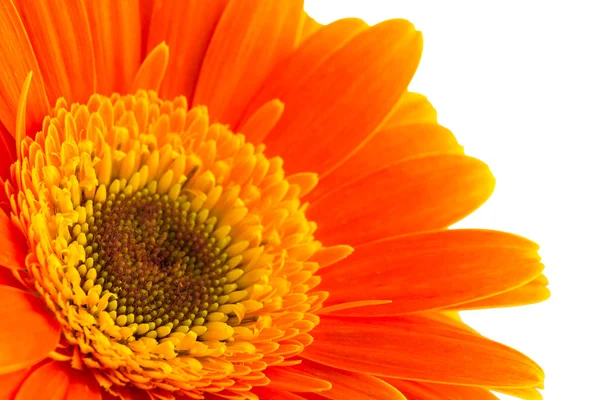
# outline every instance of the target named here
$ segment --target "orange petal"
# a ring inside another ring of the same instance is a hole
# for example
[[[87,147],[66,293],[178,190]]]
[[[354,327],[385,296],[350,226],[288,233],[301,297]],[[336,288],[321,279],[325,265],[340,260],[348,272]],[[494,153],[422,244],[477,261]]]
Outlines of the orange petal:
[[[447,384],[525,388],[540,386],[543,380],[543,372],[535,363],[524,355],[510,348],[477,335],[461,332],[432,320],[428,321],[423,317],[419,322],[408,317],[360,318],[330,317],[322,315],[320,324],[310,332],[315,341],[303,351],[302,357],[329,366],[356,372],[409,380],[420,380]]]
[[[296,392],[321,392],[331,389],[331,384],[326,380],[300,373],[295,369],[287,367],[274,367],[266,369],[266,376],[271,380],[268,387],[276,390]]]
[[[148,52],[164,40],[169,47],[171,55],[165,78],[161,87],[160,94],[162,98],[171,99],[184,94],[191,102],[202,62],[214,31],[228,0],[212,0],[187,2],[177,1],[160,1],[155,3],[149,28],[147,48]],[[201,24],[197,21],[201,15]]]
[[[242,133],[247,137],[264,137],[271,131],[278,121],[283,113],[284,109],[284,105],[279,99],[274,99],[268,102],[267,102],[260,108],[246,121],[244,123],[238,131]]]
[[[550,290],[546,287],[548,283],[547,279],[544,275],[540,275],[535,279],[528,283],[515,289],[490,297],[481,299],[451,307],[448,309],[463,310],[467,310],[491,308],[510,307],[539,303],[550,298]]]
[[[4,305],[0,308],[0,320],[3,324],[3,328],[0,332],[0,374],[16,371],[30,366],[44,359],[58,344],[60,336],[60,325],[54,317],[44,306],[41,300],[32,294],[9,286],[0,286],[0,296]]]
[[[37,58],[46,87],[50,104],[54,104],[58,98],[63,97],[69,102],[86,102],[90,95],[95,92],[96,76],[92,38],[85,5],[82,1],[72,1],[66,6],[58,6],[54,0],[42,0],[38,1],[15,1]]]
[[[72,369],[67,365],[61,362],[63,373],[68,375],[69,379],[69,385],[67,393],[63,400],[78,400],[82,399],[91,400],[102,400],[101,389],[98,382],[94,377],[90,371],[80,371]]]
[[[356,180],[396,163],[401,160],[427,153],[450,153],[461,154],[463,150],[449,130],[437,124],[417,124],[415,125],[402,125],[379,131],[361,148],[341,165],[325,176],[321,176],[319,184],[311,194],[308,200],[315,199],[349,181]]]
[[[329,57],[310,74],[306,72],[294,77],[293,88],[284,94],[277,93],[276,97],[285,103],[286,110],[278,124],[265,140],[268,153],[282,157],[285,161],[286,172],[292,173],[306,171],[325,173],[340,163],[381,126],[387,116],[402,96],[418,65],[422,48],[422,38],[410,22],[403,20],[388,20],[368,29],[349,40],[344,46]]]
[[[318,199],[307,210],[308,217],[318,223],[317,237],[326,244],[344,243],[352,246],[391,236],[410,233],[444,228],[460,220],[480,206],[492,193],[495,181],[488,168],[483,162],[467,156],[446,154],[420,156],[402,161],[390,167],[371,174],[361,179],[344,185]]]
[[[334,53],[338,50],[353,37],[368,27],[366,23],[358,19],[342,19],[325,26],[298,47],[291,56],[276,66],[261,89],[252,102],[245,115],[243,121],[247,121],[252,115],[266,103],[280,96],[288,96],[290,92],[301,90],[299,77],[311,75]],[[257,135],[247,136],[248,140],[257,144],[262,142],[268,132],[264,132],[263,136]]]
[[[0,375],[0,399],[13,399],[18,390],[31,370],[28,369],[23,369],[4,375]]]
[[[19,280],[15,277],[13,273],[15,270],[7,268],[0,266],[0,286],[8,286],[16,288],[23,289],[23,286]]]
[[[164,78],[169,60],[169,48],[163,41],[153,49],[144,60],[136,75],[129,91],[130,93],[134,93],[139,89],[158,91]]]
[[[33,371],[25,381],[18,392],[14,400],[28,400],[38,398],[40,393],[44,393],[44,397],[49,400],[63,400],[69,385],[69,376],[63,372],[59,362],[52,361],[39,367]]]
[[[433,106],[424,95],[413,92],[405,92],[396,107],[392,112],[382,128],[382,130],[394,128],[401,126],[417,124],[437,124],[437,112]]]
[[[253,393],[259,396],[259,399],[288,400],[305,400],[306,397],[295,394],[288,392],[285,390],[277,390],[272,388],[269,386],[267,387],[257,387],[252,389],[252,393]]]
[[[318,22],[305,13],[303,13],[303,19],[301,31],[300,36],[300,42],[302,42],[315,33],[324,26]]]
[[[445,385],[423,382],[418,382],[386,378],[384,379],[398,389],[410,399],[429,400],[497,400],[498,398],[485,389],[474,387],[465,387],[449,385]]]
[[[73,369],[65,362],[52,361],[35,369],[27,378],[19,390],[15,400],[26,400],[38,398],[40,393],[44,393],[45,399],[58,400],[102,400],[99,384],[89,371],[84,372]]]
[[[466,229],[440,231],[385,239],[356,247],[353,255],[334,266],[323,270],[320,275],[322,280],[319,289],[330,292],[326,306],[362,300],[393,300],[390,304],[341,311],[338,315],[395,315],[444,308],[488,297],[514,289],[533,279],[540,274],[544,267],[537,252],[538,245],[524,238],[504,232]]]
[[[25,258],[28,251],[28,247],[27,242],[22,232],[16,227],[8,216],[2,211],[0,211],[0,238],[2,238],[2,244],[0,247],[0,266],[17,269],[26,269]]]
[[[392,386],[378,378],[365,374],[347,371],[334,368],[307,360],[303,360],[301,364],[292,368],[305,374],[325,380],[331,383],[333,387],[329,390],[319,394],[330,399],[349,399],[378,400],[382,399],[391,400],[407,400],[402,394]]]
[[[49,107],[43,80],[34,52],[22,22],[12,1],[1,1],[0,6],[0,34],[2,38],[0,42],[0,94],[0,120],[12,135],[16,135],[16,119],[18,103],[23,83],[30,71],[33,71],[33,80],[28,100],[26,125],[26,130],[30,134],[39,128],[44,117],[48,114]]]
[[[467,324],[463,322],[458,312],[454,311],[450,311],[440,310],[442,311],[437,311],[422,313],[414,314],[416,315],[406,316],[405,319],[410,317],[414,320],[420,321],[424,318],[426,319],[423,321],[431,321],[436,322],[440,324],[449,329],[453,329],[457,330],[461,332],[474,334],[476,335],[480,334]]]
[[[263,82],[274,65],[291,53],[297,41],[304,3],[300,0],[234,0],[229,2],[215,30],[202,65],[193,101],[194,105],[202,104],[207,105],[212,119],[216,121],[236,125],[247,107],[249,102]]]
[[[97,92],[104,95],[109,95],[115,92],[123,93],[131,84],[140,65],[141,57],[141,29],[139,0],[85,0],[90,28],[92,36],[96,70],[101,78],[97,83]]]

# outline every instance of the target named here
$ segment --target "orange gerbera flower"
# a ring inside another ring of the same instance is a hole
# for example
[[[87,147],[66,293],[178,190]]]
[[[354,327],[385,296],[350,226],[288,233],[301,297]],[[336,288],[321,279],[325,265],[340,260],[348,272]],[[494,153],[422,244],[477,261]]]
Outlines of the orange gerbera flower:
[[[518,305],[540,301],[549,295],[535,243],[505,232],[446,229],[474,210],[490,196],[495,182],[485,163],[464,155],[451,132],[437,124],[435,111],[424,96],[406,91],[421,56],[422,37],[407,20],[390,20],[372,27],[357,19],[345,19],[323,27],[306,16],[301,0],[157,1],[1,0],[0,5],[0,102],[2,206],[0,213],[0,376],[0,399],[108,399],[491,399],[491,389],[526,398],[538,398],[544,372],[532,361],[518,352],[481,336],[460,321],[457,310]]]

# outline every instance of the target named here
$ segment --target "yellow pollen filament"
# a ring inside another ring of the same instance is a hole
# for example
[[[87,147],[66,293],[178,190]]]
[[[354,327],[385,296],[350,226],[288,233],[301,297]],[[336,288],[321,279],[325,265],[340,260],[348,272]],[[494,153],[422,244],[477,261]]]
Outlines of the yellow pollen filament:
[[[313,236],[317,224],[306,219],[301,198],[316,186],[317,176],[309,172],[285,178],[282,159],[265,157],[264,146],[248,143],[244,135],[232,133],[226,125],[210,124],[206,107],[189,108],[184,96],[169,102],[158,99],[155,92],[139,91],[134,95],[91,96],[87,104],[68,104],[61,98],[34,137],[24,137],[24,107],[30,76],[25,84],[18,114],[19,160],[11,166],[12,179],[4,184],[14,214],[31,247],[24,284],[39,293],[62,326],[61,346],[50,355],[57,361],[69,362],[73,368],[90,369],[103,388],[116,395],[120,386],[133,385],[143,390],[173,393],[200,399],[205,392],[219,392],[227,398],[242,398],[250,388],[269,383],[263,371],[301,352],[312,340],[308,332],[319,322],[315,314],[328,294],[312,290],[318,285],[318,261],[326,265],[348,256],[352,249],[347,246],[324,248]],[[272,128],[283,111],[283,103],[273,100],[251,117],[245,128],[256,137]],[[157,64],[169,57],[166,47],[158,47],[153,56]],[[148,85],[149,74],[140,74],[138,85]]]

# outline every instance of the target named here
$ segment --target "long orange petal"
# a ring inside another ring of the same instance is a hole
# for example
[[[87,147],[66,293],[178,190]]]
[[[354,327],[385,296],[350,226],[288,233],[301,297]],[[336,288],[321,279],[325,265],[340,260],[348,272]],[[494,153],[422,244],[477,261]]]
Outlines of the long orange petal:
[[[544,275],[540,275],[533,280],[515,289],[489,297],[458,305],[451,307],[447,309],[462,310],[469,310],[491,308],[510,307],[538,303],[548,299],[550,296],[550,291],[547,287],[548,281]]]
[[[355,179],[373,172],[402,159],[415,156],[424,153],[443,152],[462,153],[462,147],[457,142],[453,134],[447,129],[437,124],[437,113],[425,96],[412,92],[405,92],[385,123],[369,138],[365,142],[359,150],[327,174],[320,176],[320,184],[307,200],[315,199],[344,182]]]
[[[41,0],[39,1],[19,1],[15,3],[19,11],[38,61],[46,87],[50,104],[54,104],[58,98],[63,97],[69,102],[86,102],[90,95],[95,92],[96,80],[96,74],[92,38],[85,5],[83,0],[73,0],[67,5],[58,5],[52,0]]]
[[[332,317],[322,316],[319,325],[310,332],[315,341],[304,350],[301,356],[316,362],[340,369],[394,378],[461,385],[525,388],[536,387],[542,384],[543,372],[533,361],[515,350],[477,335],[461,332],[434,321],[427,322],[423,317],[420,322],[408,317],[360,318]]]
[[[18,390],[26,378],[30,371],[29,369],[23,369],[4,375],[0,375],[0,399],[13,399]]]
[[[169,47],[163,42],[158,45],[150,52],[141,65],[134,79],[129,92],[134,93],[140,89],[147,90],[158,91],[163,81],[169,60]]]
[[[12,1],[1,1],[0,6],[0,35],[2,39],[0,43],[0,120],[12,135],[16,135],[16,119],[18,103],[23,83],[29,73],[33,70],[33,80],[29,95],[27,108],[26,129],[28,134],[32,134],[39,128],[44,117],[48,114],[49,106],[41,73],[36,57],[20,17]]]
[[[8,286],[0,286],[0,297],[4,303],[0,310],[0,319],[4,327],[0,332],[0,375],[28,367],[44,359],[58,344],[60,336],[60,325],[54,317],[44,306],[41,300],[30,293]]]
[[[495,181],[488,168],[483,162],[467,156],[451,154],[438,154],[411,158],[342,186],[318,199],[308,208],[307,213],[310,219],[317,221],[319,228],[316,236],[327,244],[345,243],[352,246],[387,237],[396,235],[444,228],[460,220],[483,204],[492,193]]]
[[[45,399],[54,400],[102,400],[99,384],[89,371],[84,372],[72,369],[69,364],[64,362],[52,361],[35,369],[26,379],[19,390],[15,400],[27,400],[39,398],[40,393],[43,393]]]
[[[148,52],[164,40],[169,47],[171,56],[164,81],[159,92],[162,98],[171,99],[181,95],[186,96],[191,103],[198,78],[200,68],[213,33],[227,3],[227,0],[195,1],[159,1],[155,3],[148,31],[148,40],[146,48]],[[200,15],[201,23],[197,22]]]
[[[278,390],[294,392],[321,392],[331,389],[332,385],[326,380],[300,373],[295,369],[286,367],[267,368],[266,375],[271,381],[268,387]]]
[[[395,109],[394,109],[382,128],[384,130],[394,128],[401,126],[416,124],[437,124],[437,113],[432,104],[428,101],[427,97],[421,94],[413,92],[405,92],[401,98]]]
[[[448,230],[391,238],[355,247],[355,251],[351,256],[332,267],[324,269],[320,274],[322,281],[318,289],[330,292],[326,304],[330,305],[363,300],[393,300],[390,304],[370,306],[340,311],[337,315],[394,315],[439,309],[468,302],[493,296],[516,288],[538,276],[544,268],[537,253],[538,245],[524,238],[504,232],[466,229],[462,230]]]
[[[341,370],[307,360],[303,360],[301,364],[293,367],[297,371],[328,381],[333,385],[330,390],[320,393],[324,397],[331,399],[351,399],[374,400],[386,399],[387,400],[406,400],[406,397],[391,385],[371,375]]]
[[[404,393],[409,399],[430,400],[497,400],[498,398],[487,390],[482,388],[435,384],[433,383],[408,381],[404,380],[385,378],[385,380]]]
[[[353,38],[321,64],[313,73],[298,75],[292,84],[296,88],[288,93],[275,96],[285,103],[286,111],[278,124],[265,140],[269,154],[281,156],[285,161],[286,172],[292,173],[306,171],[325,173],[339,164],[354,151],[384,123],[386,117],[401,98],[414,74],[420,58],[422,47],[422,37],[407,20],[388,20],[366,30]]]
[[[314,73],[331,55],[337,51],[354,36],[368,28],[366,23],[358,19],[342,19],[325,26],[298,47],[290,57],[278,64],[270,74],[264,85],[253,100],[242,121],[245,122],[266,103],[281,96],[288,98],[290,93],[301,89],[299,77],[308,76]],[[268,132],[261,135],[248,135],[247,140],[257,144],[262,142]]]
[[[301,31],[300,36],[300,42],[304,41],[309,37],[316,33],[317,31],[323,27],[323,25],[315,20],[307,14],[303,12],[303,19]]]
[[[92,36],[96,71],[101,78],[97,83],[97,92],[104,95],[109,95],[115,92],[123,93],[131,84],[140,65],[141,59],[141,28],[139,0],[85,0],[90,29]]]
[[[2,239],[2,244],[0,247],[0,265],[5,267],[17,269],[26,269],[25,258],[28,251],[28,247],[27,242],[22,232],[16,227],[8,216],[2,211],[0,211],[0,236]]]
[[[232,0],[228,4],[216,28],[203,62],[194,97],[193,105],[202,104],[207,105],[212,119],[233,125],[237,124],[248,104],[271,70],[273,66],[291,53],[298,39],[303,7],[302,0]]]
[[[452,133],[448,129],[436,124],[417,124],[398,126],[377,132],[368,142],[340,166],[324,177],[320,177],[319,184],[307,200],[316,199],[346,182],[358,179],[382,169],[404,159],[427,153],[450,153],[461,154],[463,150]]]

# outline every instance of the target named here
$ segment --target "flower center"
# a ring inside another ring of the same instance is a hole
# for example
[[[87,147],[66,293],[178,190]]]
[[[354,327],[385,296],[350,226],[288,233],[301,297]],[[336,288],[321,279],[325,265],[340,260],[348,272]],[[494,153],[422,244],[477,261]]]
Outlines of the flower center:
[[[102,287],[102,295],[112,293],[108,306],[110,314],[119,326],[138,324],[135,335],[154,338],[167,336],[171,331],[187,333],[190,329],[199,335],[206,333],[205,318],[229,300],[224,289],[233,290],[232,284],[226,287],[229,268],[224,248],[232,239],[228,236],[218,241],[213,235],[216,222],[216,217],[207,218],[207,213],[194,211],[187,196],[183,195],[173,199],[166,194],[162,196],[145,188],[130,196],[110,194],[104,203],[87,202],[86,207],[93,209],[85,223],[74,225],[71,236],[86,246],[86,261],[81,263],[78,271]]]
[[[245,137],[220,124],[210,124],[205,107],[189,108],[184,97],[165,103],[155,93],[140,91],[136,95],[103,97],[94,94],[86,104],[69,105],[61,99],[34,138],[23,137],[19,159],[13,166],[11,180],[4,185],[14,215],[31,246],[24,283],[33,291],[38,292],[61,325],[61,346],[51,355],[58,361],[68,361],[74,369],[92,368],[95,376],[113,396],[130,384],[145,390],[180,391],[183,397],[201,398],[205,391],[223,392],[225,397],[238,398],[237,392],[269,382],[263,371],[270,365],[280,365],[312,342],[309,332],[319,321],[315,314],[328,294],[312,291],[318,284],[318,258],[322,245],[314,239],[316,224],[306,219],[301,197],[317,184],[315,174],[284,175],[281,158],[266,158],[264,146],[247,143]],[[275,121],[263,121],[259,118],[276,118],[280,113],[257,112],[254,128],[273,126]]]

